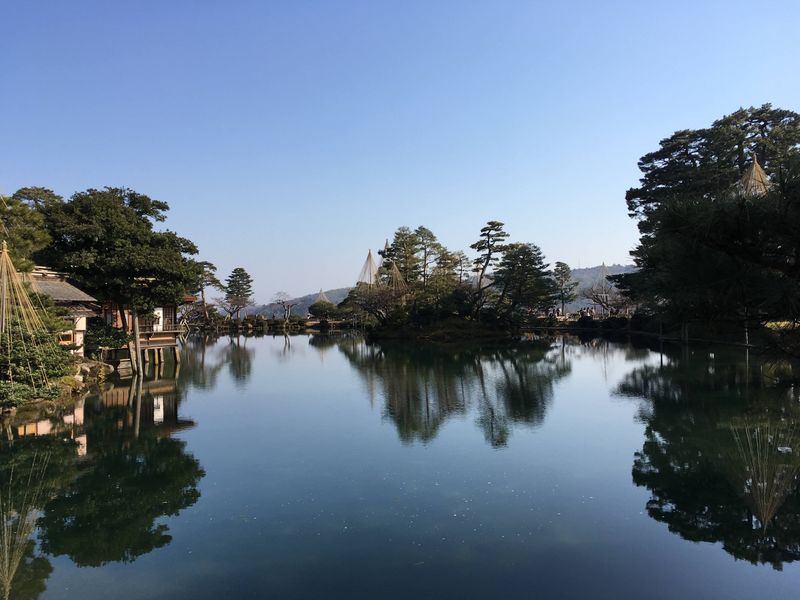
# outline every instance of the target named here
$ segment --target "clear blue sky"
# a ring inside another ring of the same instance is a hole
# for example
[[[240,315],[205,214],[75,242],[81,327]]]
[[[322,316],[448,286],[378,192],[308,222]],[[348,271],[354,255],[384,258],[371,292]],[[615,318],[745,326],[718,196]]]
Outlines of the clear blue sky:
[[[127,186],[171,204],[168,226],[198,243],[202,258],[216,263],[223,274],[240,265],[252,272],[259,302],[281,289],[295,295],[354,283],[368,248],[378,249],[397,226],[426,224],[451,249],[466,248],[487,219],[503,220],[514,240],[538,243],[550,261],[563,260],[575,267],[627,261],[637,233],[625,210],[624,192],[638,181],[637,159],[676,129],[704,126],[739,107],[765,103],[800,110],[800,2],[607,2],[419,1],[163,2],[5,2],[0,9],[0,193],[28,185],[46,186],[65,196],[89,187]]]

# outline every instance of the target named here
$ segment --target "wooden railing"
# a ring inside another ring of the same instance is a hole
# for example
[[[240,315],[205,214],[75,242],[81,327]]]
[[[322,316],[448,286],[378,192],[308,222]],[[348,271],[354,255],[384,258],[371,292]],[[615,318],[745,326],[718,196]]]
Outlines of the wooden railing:
[[[161,323],[151,320],[143,320],[140,324],[140,333],[150,333],[162,331],[167,332],[172,332],[177,331],[180,329],[177,322],[173,319],[163,319]]]

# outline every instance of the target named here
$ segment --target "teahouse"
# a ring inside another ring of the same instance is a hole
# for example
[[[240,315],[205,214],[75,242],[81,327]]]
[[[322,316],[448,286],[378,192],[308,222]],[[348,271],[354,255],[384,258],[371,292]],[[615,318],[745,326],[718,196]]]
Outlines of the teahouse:
[[[98,301],[94,298],[68,282],[65,275],[41,266],[36,266],[32,272],[20,274],[23,280],[29,282],[33,291],[50,298],[55,306],[65,309],[72,324],[71,330],[63,332],[60,337],[62,345],[73,345],[77,348],[72,352],[83,357],[84,351],[84,342],[88,318],[99,315],[100,311]]]

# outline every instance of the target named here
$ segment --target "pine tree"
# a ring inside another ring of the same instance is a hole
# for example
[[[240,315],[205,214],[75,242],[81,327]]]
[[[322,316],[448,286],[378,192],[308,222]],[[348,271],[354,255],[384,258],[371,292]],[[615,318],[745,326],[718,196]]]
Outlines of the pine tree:
[[[561,304],[561,314],[565,314],[565,305],[570,302],[574,301],[577,297],[576,290],[578,283],[572,279],[572,274],[569,265],[561,261],[557,261],[554,266],[553,273],[553,278],[555,285],[557,296]]]
[[[491,281],[486,281],[486,274],[488,269],[499,261],[505,246],[504,242],[510,235],[503,230],[504,223],[497,221],[489,221],[480,231],[480,239],[469,247],[479,252],[479,256],[474,262],[477,277],[476,288],[474,295],[474,316],[478,318],[486,299],[487,292],[492,285]]]
[[[253,302],[252,297],[253,293],[252,286],[253,281],[251,277],[243,267],[235,267],[226,280],[225,291],[226,289],[225,300],[229,305],[231,310],[231,314],[235,313],[237,319],[239,319],[241,310]]]
[[[499,315],[508,320],[512,320],[516,310],[540,310],[551,306],[555,290],[540,248],[534,244],[517,243],[507,245],[493,277],[495,287],[501,291],[497,304]]]

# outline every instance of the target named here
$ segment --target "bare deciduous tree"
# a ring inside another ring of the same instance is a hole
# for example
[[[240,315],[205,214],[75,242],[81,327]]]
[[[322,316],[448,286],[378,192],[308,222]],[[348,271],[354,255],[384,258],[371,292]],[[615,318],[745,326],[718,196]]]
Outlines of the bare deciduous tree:
[[[593,304],[600,306],[604,314],[616,314],[620,312],[627,312],[630,306],[630,300],[622,295],[618,289],[606,277],[601,277],[590,286],[581,290],[581,296],[589,301]]]
[[[288,325],[291,314],[292,308],[298,304],[298,301],[291,299],[289,295],[286,292],[280,291],[274,295],[273,302],[281,307],[283,311],[283,316],[285,325]]]

